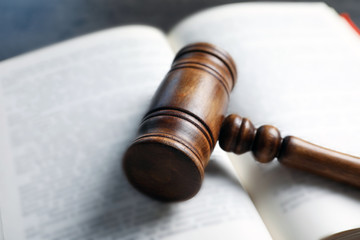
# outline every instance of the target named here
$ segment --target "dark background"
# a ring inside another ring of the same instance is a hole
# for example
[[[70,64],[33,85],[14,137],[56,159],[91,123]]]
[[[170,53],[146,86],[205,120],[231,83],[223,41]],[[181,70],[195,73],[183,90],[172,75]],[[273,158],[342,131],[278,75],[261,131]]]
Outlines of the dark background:
[[[0,60],[8,58],[31,50],[80,35],[109,27],[134,23],[146,24],[156,26],[166,31],[177,22],[186,16],[197,11],[209,7],[229,3],[242,1],[218,0],[109,0],[0,0]],[[336,9],[339,13],[344,12],[348,12],[355,23],[360,26],[360,0],[325,0],[327,4]]]

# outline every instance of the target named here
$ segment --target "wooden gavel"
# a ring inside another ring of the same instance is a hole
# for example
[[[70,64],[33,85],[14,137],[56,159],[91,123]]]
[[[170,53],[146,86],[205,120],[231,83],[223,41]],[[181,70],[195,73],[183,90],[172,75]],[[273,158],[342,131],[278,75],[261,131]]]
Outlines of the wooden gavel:
[[[123,167],[130,183],[140,191],[154,198],[165,201],[176,201],[189,199],[199,191],[204,175],[204,170],[218,139],[221,149],[239,154],[251,151],[257,161],[264,163],[270,162],[273,158],[277,158],[281,163],[287,166],[300,169],[360,187],[360,158],[337,152],[315,145],[293,136],[282,138],[277,128],[266,124],[256,129],[249,120],[233,114],[225,118],[231,91],[236,83],[237,74],[235,64],[229,54],[213,45],[205,43],[197,43],[186,46],[178,52],[168,73],[158,89],[153,99],[149,110],[143,119],[139,129],[138,136],[126,151],[123,160]]]

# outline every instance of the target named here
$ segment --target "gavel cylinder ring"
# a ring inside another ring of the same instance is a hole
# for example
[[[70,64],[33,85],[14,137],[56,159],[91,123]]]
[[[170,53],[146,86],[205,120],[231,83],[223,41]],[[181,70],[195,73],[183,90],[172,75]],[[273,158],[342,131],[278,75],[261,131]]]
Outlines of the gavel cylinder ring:
[[[230,93],[236,82],[236,68],[234,62],[228,53],[210,44],[202,43],[195,43],[187,46],[180,50],[175,57],[170,70],[159,87],[153,99],[149,110],[143,119],[136,138],[124,155],[123,166],[128,179],[132,185],[142,192],[154,198],[165,201],[176,201],[189,199],[199,191],[204,175],[204,169],[207,164],[219,136],[220,129],[227,110]]]

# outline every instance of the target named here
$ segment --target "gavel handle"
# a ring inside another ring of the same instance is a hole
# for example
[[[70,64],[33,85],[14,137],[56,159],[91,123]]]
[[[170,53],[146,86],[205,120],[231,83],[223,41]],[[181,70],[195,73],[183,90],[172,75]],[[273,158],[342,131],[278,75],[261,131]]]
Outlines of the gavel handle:
[[[257,161],[264,163],[270,162],[272,159],[276,158],[283,164],[290,167],[299,169],[353,185],[360,188],[360,158],[328,149],[308,142],[299,138],[291,136],[281,138],[280,133],[277,128],[269,125],[264,125],[257,129],[253,125],[248,119],[232,114],[226,118],[222,126],[219,139],[220,147],[226,151],[232,152],[239,154],[251,151]]]

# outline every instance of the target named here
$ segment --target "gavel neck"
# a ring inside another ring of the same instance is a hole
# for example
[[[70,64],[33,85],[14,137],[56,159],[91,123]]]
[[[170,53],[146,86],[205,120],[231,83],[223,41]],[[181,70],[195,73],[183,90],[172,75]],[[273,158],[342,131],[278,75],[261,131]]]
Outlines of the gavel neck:
[[[251,150],[256,160],[260,162],[265,163],[269,162],[279,155],[278,154],[280,151],[282,139],[279,130],[273,126],[269,125],[264,125],[257,129],[254,126],[250,120],[246,118],[242,118],[235,114],[231,114],[224,121],[220,132],[219,141],[220,146],[223,150],[237,154],[241,154]]]
[[[268,125],[264,125],[256,129],[248,119],[232,114],[225,119],[222,126],[219,138],[219,143],[221,148],[226,151],[240,154],[251,151],[255,159],[262,163],[269,163],[273,158],[278,158],[279,162],[287,166],[310,172],[359,187],[360,187],[360,158],[328,149],[308,142],[297,137],[289,136],[282,138],[278,129],[273,126]]]

